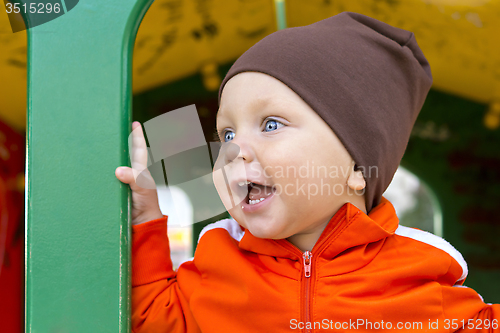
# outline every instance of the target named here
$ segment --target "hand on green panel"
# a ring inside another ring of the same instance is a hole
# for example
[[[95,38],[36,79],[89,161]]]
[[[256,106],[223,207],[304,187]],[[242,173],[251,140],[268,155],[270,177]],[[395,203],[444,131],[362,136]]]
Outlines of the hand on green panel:
[[[119,167],[115,170],[116,177],[123,183],[130,185],[132,192],[132,224],[134,225],[146,222],[163,217],[158,201],[158,197],[155,183],[147,167],[147,147],[142,128],[139,122],[133,122],[132,127],[132,144],[131,159],[132,167],[123,166]],[[136,183],[140,182],[140,186]]]

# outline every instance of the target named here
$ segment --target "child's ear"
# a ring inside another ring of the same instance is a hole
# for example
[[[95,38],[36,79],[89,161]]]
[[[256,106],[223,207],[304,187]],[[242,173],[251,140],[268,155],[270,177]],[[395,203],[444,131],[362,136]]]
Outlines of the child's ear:
[[[366,183],[361,170],[356,171],[357,167],[358,166],[354,165],[349,175],[347,180],[347,184],[351,189],[356,190],[361,190],[365,188],[366,184]]]

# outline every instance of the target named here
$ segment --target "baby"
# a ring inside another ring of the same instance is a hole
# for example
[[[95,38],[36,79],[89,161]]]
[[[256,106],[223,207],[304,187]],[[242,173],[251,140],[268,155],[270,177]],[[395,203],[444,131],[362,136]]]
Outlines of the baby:
[[[430,68],[412,33],[357,13],[345,12],[308,26],[280,30],[264,38],[241,56],[230,69],[220,86],[217,130],[222,146],[214,167],[213,180],[222,202],[232,217],[207,226],[201,233],[194,259],[181,264],[177,271],[172,270],[167,233],[167,218],[159,209],[156,191],[137,186],[132,168],[120,167],[115,172],[119,180],[131,186],[133,203],[132,286],[132,332],[289,332],[401,330],[419,332],[447,332],[461,330],[499,332],[500,305],[485,304],[476,291],[463,286],[468,267],[459,252],[443,239],[419,230],[400,226],[393,206],[382,195],[392,179],[406,148],[411,130],[432,83]],[[141,130],[134,132],[133,162],[146,166],[147,150]],[[141,124],[134,122],[131,129],[138,129]]]

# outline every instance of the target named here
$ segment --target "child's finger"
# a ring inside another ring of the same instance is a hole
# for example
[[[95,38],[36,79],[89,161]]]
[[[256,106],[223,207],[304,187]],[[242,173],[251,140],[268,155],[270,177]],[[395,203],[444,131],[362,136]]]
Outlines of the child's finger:
[[[138,174],[147,168],[148,156],[147,146],[146,143],[142,128],[138,122],[134,122],[132,125],[133,130],[132,131],[132,142],[131,161],[132,167]]]
[[[115,176],[122,182],[126,184],[130,184],[134,182],[135,182],[131,168],[127,167],[117,167],[115,171]]]
[[[132,124],[132,129],[133,131],[136,127],[137,129],[137,126],[140,126],[140,122],[136,121],[135,120]]]
[[[154,181],[147,170],[143,174],[144,176],[138,185],[137,182],[137,178],[134,173],[135,172],[132,168],[126,167],[119,167],[115,170],[115,174],[118,179],[119,180],[124,183],[129,185],[133,192],[142,192],[146,189],[156,189]]]
[[[156,189],[156,184],[148,169],[148,149],[142,127],[139,122],[133,122],[132,127],[131,148],[130,152],[132,169],[126,171],[131,173],[127,176],[132,178],[134,180],[127,178],[128,183],[133,191],[140,191],[141,189]]]

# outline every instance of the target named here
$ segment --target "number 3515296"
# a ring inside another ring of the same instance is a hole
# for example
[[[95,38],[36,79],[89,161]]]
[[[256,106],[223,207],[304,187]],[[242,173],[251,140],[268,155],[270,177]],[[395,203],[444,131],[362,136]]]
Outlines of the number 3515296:
[[[32,13],[32,14],[36,13],[41,14],[46,13],[50,14],[51,13],[60,13],[61,9],[61,5],[58,3],[53,4],[49,3],[37,3],[23,4],[21,5],[17,3],[13,4],[8,2],[6,4],[6,10],[8,14],[13,13],[20,13],[21,11],[25,13]]]

